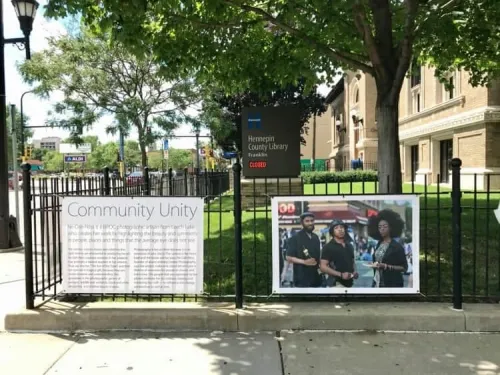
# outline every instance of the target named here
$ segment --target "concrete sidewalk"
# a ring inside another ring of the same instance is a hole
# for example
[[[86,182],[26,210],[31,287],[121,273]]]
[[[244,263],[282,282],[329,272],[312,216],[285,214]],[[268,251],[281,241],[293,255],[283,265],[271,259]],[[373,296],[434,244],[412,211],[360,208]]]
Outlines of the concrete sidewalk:
[[[418,374],[427,375],[498,375],[500,371],[500,334],[440,333],[395,333],[287,332],[253,334],[212,332],[208,333],[97,332],[72,335],[28,334],[0,334],[0,374],[17,375],[127,374],[224,375],[321,375],[325,374],[356,375]]]
[[[0,326],[0,332],[4,330],[4,319],[5,315],[13,311],[21,310],[25,304],[25,293],[24,270],[24,253],[14,252],[8,253],[0,253]]]
[[[65,375],[78,374],[141,374],[212,375],[216,374],[227,375],[233,374],[282,375],[279,347],[273,334],[204,333],[195,335],[186,333],[174,334],[116,332],[112,333],[82,334],[73,336],[59,335],[0,334],[0,374],[18,375],[61,374]]]
[[[463,311],[453,311],[449,304],[431,303],[319,303],[312,302],[273,304],[249,304],[244,310],[236,310],[232,304],[224,303],[97,302],[93,303],[73,303],[52,301],[35,310],[21,310],[5,315],[5,330],[12,331],[69,332],[84,331],[104,331],[121,329],[136,330],[253,332],[291,330],[338,330],[464,332],[500,332],[500,304],[466,304]]]

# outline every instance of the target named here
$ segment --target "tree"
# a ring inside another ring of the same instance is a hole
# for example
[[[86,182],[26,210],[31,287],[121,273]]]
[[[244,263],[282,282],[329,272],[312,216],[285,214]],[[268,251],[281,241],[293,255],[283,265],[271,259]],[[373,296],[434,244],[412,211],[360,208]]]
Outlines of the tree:
[[[264,94],[247,90],[240,94],[230,95],[226,95],[220,90],[214,92],[203,104],[203,109],[201,117],[201,122],[209,128],[215,140],[220,147],[227,151],[241,150],[241,113],[244,107],[259,106],[292,105],[298,105],[302,110],[302,116],[300,120],[302,125],[301,130],[301,135],[306,134],[308,130],[307,124],[312,115],[318,116],[325,112],[326,108],[323,97],[316,93],[316,87],[308,93],[305,90],[305,83],[303,79],[296,85],[291,84],[282,88],[277,84],[275,89]],[[305,143],[303,136],[301,140],[304,145]]]
[[[33,149],[31,159],[34,160],[43,161],[43,157],[47,154],[48,150],[47,149],[35,148],[37,149]]]
[[[60,153],[56,151],[48,151],[43,158],[44,168],[45,171],[50,172],[58,172],[63,170],[64,162],[63,154]]]
[[[170,74],[170,69],[155,62],[155,56],[151,53],[136,58],[120,43],[108,43],[104,37],[99,37],[86,30],[75,36],[52,37],[48,39],[49,48],[33,55],[31,59],[21,65],[20,71],[25,81],[37,85],[35,92],[42,97],[47,96],[51,91],[60,90],[65,94],[63,100],[54,106],[48,125],[62,126],[72,130],[71,143],[82,143],[81,131],[93,125],[105,114],[114,115],[115,123],[106,129],[111,133],[121,131],[128,134],[132,125],[137,130],[142,166],[146,166],[146,147],[156,139],[171,133],[180,123],[192,119],[186,113],[187,109],[197,101],[198,89],[192,80],[181,78],[177,75]]]
[[[127,140],[125,143],[124,147],[125,157],[125,166],[128,168],[134,168],[141,164],[141,151],[140,151],[138,142],[131,140]]]
[[[169,167],[175,170],[180,170],[188,167],[193,165],[193,154],[191,150],[181,149],[170,149],[169,152],[168,163]]]
[[[112,30],[114,39],[123,42],[139,55],[152,50],[161,62],[168,63],[170,70],[180,72],[195,71],[200,79],[223,82],[226,89],[235,92],[250,88],[262,92],[268,83],[278,81],[283,85],[297,81],[299,77],[307,78],[308,88],[317,82],[317,72],[322,72],[324,81],[331,82],[339,69],[356,71],[360,70],[374,77],[377,89],[376,112],[379,145],[378,152],[380,192],[400,193],[402,189],[398,128],[398,111],[400,90],[414,55],[421,62],[435,65],[439,74],[453,67],[470,70],[472,84],[484,83],[499,75],[500,71],[497,52],[500,45],[500,36],[497,28],[500,21],[500,3],[496,0],[355,0],[315,1],[199,0],[171,0],[128,2],[113,0],[103,2],[96,0],[49,0],[48,14],[54,16],[81,13],[86,23],[102,30]]]
[[[105,144],[101,144],[98,142],[89,155],[86,166],[87,168],[95,170],[102,170],[106,167],[113,169],[117,168],[117,163],[118,147],[116,143],[110,142]]]

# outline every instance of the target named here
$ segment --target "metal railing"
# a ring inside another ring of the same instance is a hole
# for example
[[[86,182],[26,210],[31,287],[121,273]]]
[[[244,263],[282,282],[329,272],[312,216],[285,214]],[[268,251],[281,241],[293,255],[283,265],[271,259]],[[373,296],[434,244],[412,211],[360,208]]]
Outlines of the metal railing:
[[[351,299],[452,301],[457,308],[461,306],[462,298],[472,301],[498,300],[500,296],[500,233],[494,212],[500,201],[500,175],[460,174],[460,166],[454,164],[452,178],[453,186],[428,185],[426,178],[422,186],[413,182],[404,184],[402,194],[417,194],[420,200],[420,294],[413,296],[382,295],[360,296],[286,296],[272,294],[272,253],[279,250],[272,247],[272,211],[270,203],[271,196],[291,196],[378,195],[378,181],[358,181],[312,184],[301,183],[295,179],[246,179],[242,182],[240,168],[235,167],[233,172],[206,171],[192,175],[173,176],[171,171],[165,175],[145,174],[144,179],[134,182],[103,178],[57,179],[33,180],[25,166],[24,177],[26,280],[27,308],[33,308],[35,301],[64,296],[60,294],[61,273],[61,224],[60,219],[61,197],[69,195],[178,196],[197,196],[205,198],[204,236],[204,270],[205,295],[192,296],[180,295],[103,295],[71,296],[78,298],[190,301],[199,299],[236,300],[238,306],[242,301],[283,300]],[[231,172],[236,195],[229,190]]]

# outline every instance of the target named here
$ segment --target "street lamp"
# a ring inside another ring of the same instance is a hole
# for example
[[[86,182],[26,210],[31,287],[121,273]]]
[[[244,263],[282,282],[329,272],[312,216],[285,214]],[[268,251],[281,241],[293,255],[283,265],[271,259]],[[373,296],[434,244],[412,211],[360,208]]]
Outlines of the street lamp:
[[[4,39],[3,5],[3,1],[0,1],[0,203],[0,242],[0,249],[6,249],[10,248],[9,233],[9,198],[8,175],[8,157],[7,142],[8,138],[6,122],[6,99],[5,76],[5,53],[4,48],[6,44],[21,44],[25,46],[27,60],[31,58],[29,42],[29,36],[32,30],[33,23],[39,4],[34,0],[12,0],[24,37],[18,38]]]

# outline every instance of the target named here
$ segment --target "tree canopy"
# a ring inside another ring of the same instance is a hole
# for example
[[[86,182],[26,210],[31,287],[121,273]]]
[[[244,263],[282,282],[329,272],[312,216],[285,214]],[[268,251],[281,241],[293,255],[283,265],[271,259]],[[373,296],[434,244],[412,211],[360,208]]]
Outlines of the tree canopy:
[[[114,40],[124,43],[139,56],[152,52],[158,60],[168,65],[170,70],[179,74],[194,72],[205,82],[221,81],[228,93],[248,91],[265,92],[271,89],[270,83],[278,82],[284,85],[296,82],[303,76],[310,88],[318,81],[318,72],[326,82],[332,82],[339,69],[360,70],[374,77],[377,89],[376,113],[379,144],[378,152],[380,191],[399,193],[402,189],[398,126],[399,94],[413,56],[436,67],[439,75],[451,68],[467,69],[470,73],[472,84],[484,84],[500,74],[499,58],[500,36],[498,29],[500,18],[500,3],[496,0],[347,0],[325,1],[189,0],[130,1],[108,0],[104,3],[97,0],[49,0],[47,12],[50,16],[64,16],[81,12],[83,19],[98,32],[111,31]]]
[[[55,105],[50,114],[49,126],[61,126],[72,130],[72,142],[77,143],[82,141],[80,135],[84,129],[92,126],[106,113],[114,116],[115,122],[106,129],[111,133],[121,131],[128,135],[132,126],[137,130],[143,166],[146,166],[146,146],[155,140],[168,134],[184,121],[189,121],[190,117],[186,112],[190,106],[199,101],[198,97],[199,91],[192,80],[175,77],[162,65],[156,63],[152,54],[139,58],[130,54],[124,46],[119,43],[110,44],[103,35],[97,36],[86,30],[76,35],[49,38],[49,48],[33,55],[31,59],[21,65],[20,70],[24,79],[31,84],[37,84],[36,93],[42,96],[47,96],[52,92],[58,90],[64,94],[63,100]]]
[[[180,170],[188,167],[193,165],[193,154],[190,150],[170,148],[168,152],[168,162],[164,160],[163,153],[162,151],[150,152],[148,155],[148,163],[150,168],[160,170],[171,168],[174,170]]]

